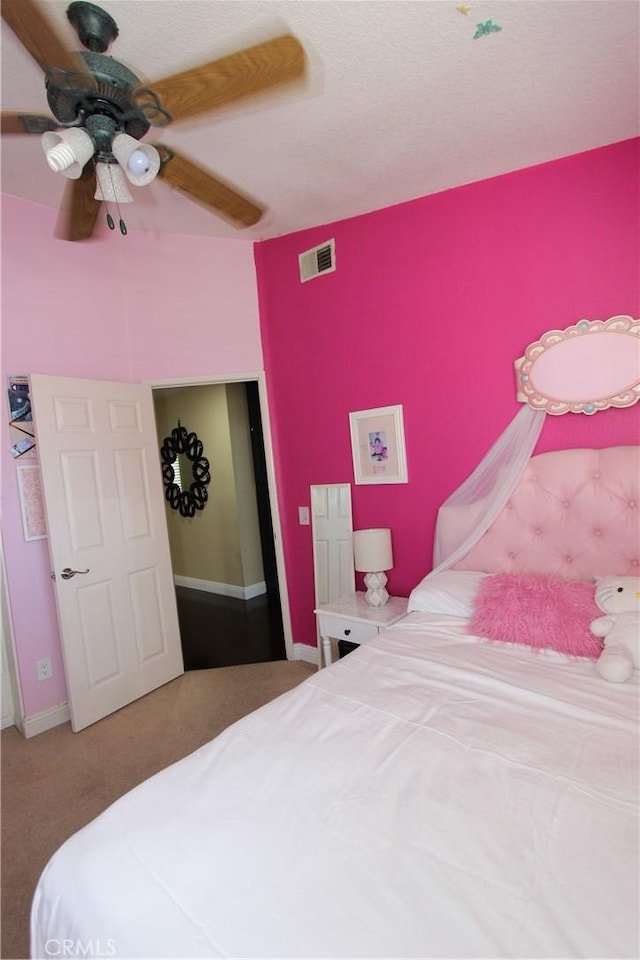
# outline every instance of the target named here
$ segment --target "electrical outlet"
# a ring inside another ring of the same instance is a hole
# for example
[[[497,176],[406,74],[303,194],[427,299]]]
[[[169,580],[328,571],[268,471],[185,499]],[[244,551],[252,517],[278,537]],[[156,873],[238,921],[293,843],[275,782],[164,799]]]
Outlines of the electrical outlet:
[[[36,661],[37,673],[37,679],[40,681],[51,679],[53,675],[52,664],[51,658],[44,658]]]

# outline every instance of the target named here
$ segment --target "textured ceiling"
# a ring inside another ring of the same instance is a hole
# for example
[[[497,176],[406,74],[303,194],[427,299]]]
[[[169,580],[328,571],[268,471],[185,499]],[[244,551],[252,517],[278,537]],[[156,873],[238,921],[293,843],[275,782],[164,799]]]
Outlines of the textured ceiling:
[[[308,53],[307,83],[150,132],[146,138],[171,144],[267,208],[257,226],[239,231],[160,182],[133,191],[136,202],[125,209],[129,229],[258,240],[337,220],[639,135],[640,131],[640,2],[631,0],[468,0],[465,15],[458,0],[155,0],[104,0],[99,4],[116,19],[121,33],[108,52],[147,82],[216,58],[283,32],[294,32]],[[48,168],[37,136],[7,136],[2,139],[2,191],[57,208],[65,181]],[[49,113],[41,71],[2,24],[2,107]],[[75,50],[80,44],[65,17],[67,2],[47,0],[43,4]],[[475,38],[479,22],[501,27]]]

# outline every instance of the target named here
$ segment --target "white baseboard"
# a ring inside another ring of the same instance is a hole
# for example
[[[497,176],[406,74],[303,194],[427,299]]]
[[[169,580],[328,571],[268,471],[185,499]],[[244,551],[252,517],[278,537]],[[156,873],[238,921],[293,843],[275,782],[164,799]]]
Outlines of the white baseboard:
[[[2,729],[15,724],[26,739],[30,738],[56,726],[70,721],[70,713],[68,703],[64,703],[19,721],[12,718],[2,718]],[[318,662],[318,651],[316,647],[301,643],[293,643],[293,660],[301,660],[317,666]]]
[[[70,721],[70,713],[68,704],[66,702],[57,706],[41,712],[31,717],[24,718],[20,723],[16,721],[16,725],[25,738],[30,738],[63,723]]]
[[[180,586],[203,591],[244,600],[249,600],[266,593],[266,586],[265,582],[261,582],[243,587],[235,585],[222,583],[190,577],[174,575],[174,583],[178,586]]]
[[[5,729],[15,724],[15,719],[13,713],[11,714],[3,715],[0,722],[0,729]]]
[[[318,653],[318,649],[307,644],[297,642],[293,642],[293,660],[301,660],[313,664],[317,666],[319,662]]]

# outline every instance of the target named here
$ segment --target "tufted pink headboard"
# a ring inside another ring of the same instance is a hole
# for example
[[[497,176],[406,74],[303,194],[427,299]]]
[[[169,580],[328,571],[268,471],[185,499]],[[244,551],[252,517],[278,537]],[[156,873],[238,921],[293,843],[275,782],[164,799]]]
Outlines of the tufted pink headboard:
[[[477,570],[489,572],[539,572],[567,578],[589,580],[595,576],[616,575],[640,575],[640,446],[624,446],[601,449],[577,449],[546,453],[532,457],[520,483],[502,512],[480,540],[464,558],[456,564],[456,569]],[[454,526],[457,519],[453,516],[448,521]]]

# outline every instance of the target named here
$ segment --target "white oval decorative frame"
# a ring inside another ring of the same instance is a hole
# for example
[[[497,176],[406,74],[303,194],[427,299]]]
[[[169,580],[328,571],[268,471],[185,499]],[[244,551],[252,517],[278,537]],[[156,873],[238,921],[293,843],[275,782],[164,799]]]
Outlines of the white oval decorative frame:
[[[527,347],[524,355],[514,362],[517,400],[553,415],[559,415],[569,412],[591,414],[609,407],[629,407],[640,400],[640,321],[628,316],[615,316],[605,321],[595,320],[582,320],[562,331],[554,329]]]

